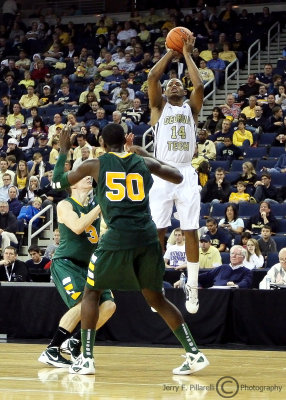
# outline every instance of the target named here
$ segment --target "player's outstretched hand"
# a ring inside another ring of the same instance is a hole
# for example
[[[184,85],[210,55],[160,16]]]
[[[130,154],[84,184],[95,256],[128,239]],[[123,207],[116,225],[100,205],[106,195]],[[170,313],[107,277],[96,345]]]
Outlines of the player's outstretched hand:
[[[195,42],[196,38],[192,35],[193,36],[188,36],[186,40],[183,37],[182,39],[184,44],[183,47],[183,54],[192,54],[195,44]]]
[[[135,153],[144,157],[152,157],[152,155],[143,148],[140,146],[134,145],[130,147],[130,152],[131,152]]]
[[[129,133],[128,136],[126,133],[125,137],[126,141],[125,146],[125,150],[129,152],[131,147],[133,146],[134,135],[133,133]]]
[[[66,125],[62,130],[60,134],[59,140],[60,142],[60,148],[61,152],[66,153],[70,150],[71,146],[71,142],[70,138],[71,134],[71,130],[69,126]]]

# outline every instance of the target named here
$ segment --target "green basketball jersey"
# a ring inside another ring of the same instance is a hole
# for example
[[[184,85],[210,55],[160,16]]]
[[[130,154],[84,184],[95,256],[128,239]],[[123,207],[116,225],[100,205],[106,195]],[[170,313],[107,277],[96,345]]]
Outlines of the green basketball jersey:
[[[53,259],[64,258],[71,259],[74,263],[86,268],[88,265],[92,254],[96,249],[98,241],[100,229],[100,218],[98,218],[79,235],[75,233],[64,224],[60,223],[58,224],[60,233],[60,242],[59,246],[56,250]],[[71,197],[64,199],[72,204],[73,209],[79,217],[83,214],[87,214],[93,208],[97,205],[95,198],[88,206],[84,206]]]
[[[150,244],[158,241],[157,231],[154,223],[152,220],[149,205],[149,192],[153,182],[152,177],[145,163],[143,158],[135,154],[129,153],[120,154],[111,152],[103,155],[99,158],[100,166],[97,189],[96,187],[97,200],[100,205],[104,219],[108,227],[108,231],[104,234],[100,242],[100,247],[107,250],[113,250],[128,249]]]

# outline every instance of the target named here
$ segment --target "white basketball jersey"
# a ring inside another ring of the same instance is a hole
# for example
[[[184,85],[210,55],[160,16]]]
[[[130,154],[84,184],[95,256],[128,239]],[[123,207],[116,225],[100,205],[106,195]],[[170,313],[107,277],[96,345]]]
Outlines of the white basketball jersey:
[[[163,111],[158,121],[153,128],[154,136],[154,151],[155,157],[162,161],[176,163],[191,163],[195,151],[196,141],[196,128],[191,109],[188,103],[185,103],[181,106],[174,106],[167,102],[164,107]]]

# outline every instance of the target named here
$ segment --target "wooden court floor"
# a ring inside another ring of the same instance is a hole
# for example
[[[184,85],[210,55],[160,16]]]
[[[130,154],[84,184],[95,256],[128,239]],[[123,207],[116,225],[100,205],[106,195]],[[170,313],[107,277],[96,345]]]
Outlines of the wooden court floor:
[[[183,360],[181,356],[182,350],[178,348],[132,347],[100,346],[95,349],[96,369],[96,375],[90,376],[69,375],[66,369],[60,369],[46,366],[36,361],[39,355],[46,346],[37,344],[18,344],[0,343],[0,400],[50,400],[101,399],[105,400],[114,399],[138,399],[147,400],[160,399],[165,400],[194,399],[216,399],[231,398],[236,400],[245,399],[286,399],[286,358],[284,352],[266,351],[224,350],[208,350],[204,351],[210,362],[210,366],[192,376],[172,376],[172,368],[179,366]]]

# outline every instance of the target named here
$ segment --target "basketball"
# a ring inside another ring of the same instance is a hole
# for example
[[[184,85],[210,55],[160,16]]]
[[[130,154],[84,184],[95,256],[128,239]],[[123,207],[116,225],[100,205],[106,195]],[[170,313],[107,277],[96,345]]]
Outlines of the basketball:
[[[187,39],[188,36],[193,36],[193,33],[188,29],[184,27],[177,27],[170,30],[170,31],[167,35],[166,39],[166,43],[167,47],[176,51],[182,53],[183,45],[184,44],[182,38]]]

